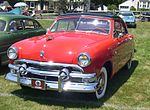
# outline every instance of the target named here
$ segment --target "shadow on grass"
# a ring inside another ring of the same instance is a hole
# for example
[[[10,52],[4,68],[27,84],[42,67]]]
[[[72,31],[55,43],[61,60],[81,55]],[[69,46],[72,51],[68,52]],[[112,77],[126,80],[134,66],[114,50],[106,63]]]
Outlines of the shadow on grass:
[[[12,92],[12,94],[24,99],[25,101],[28,100],[37,102],[41,104],[47,105],[51,105],[62,106],[66,108],[71,107],[78,107],[83,108],[81,107],[88,108],[92,108],[99,107],[103,105],[105,101],[109,100],[117,91],[130,77],[136,68],[138,64],[138,61],[135,61],[134,59],[132,67],[129,71],[124,69],[121,69],[111,80],[108,86],[108,88],[106,94],[103,98],[99,100],[95,100],[93,97],[93,94],[84,93],[86,94],[81,93],[77,93],[65,92],[61,93],[50,91],[44,91],[29,89],[26,90],[20,89]]]
[[[8,64],[3,64],[2,66],[1,64],[0,71],[0,76],[5,74],[8,73],[9,69],[8,68]]]

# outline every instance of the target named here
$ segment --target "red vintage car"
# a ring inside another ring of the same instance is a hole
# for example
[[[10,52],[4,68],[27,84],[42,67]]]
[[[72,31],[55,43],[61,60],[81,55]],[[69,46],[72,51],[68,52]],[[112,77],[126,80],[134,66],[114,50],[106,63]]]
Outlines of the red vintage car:
[[[99,99],[103,97],[106,91],[107,85],[108,80],[120,69],[125,66],[130,70],[134,51],[134,44],[133,35],[128,33],[126,25],[123,20],[119,17],[114,15],[100,15],[92,13],[72,13],[58,16],[50,28],[46,35],[30,38],[16,43],[11,46],[8,50],[7,54],[10,60],[9,66],[10,72],[6,74],[5,79],[19,83],[23,88],[28,87],[44,90],[55,90],[60,92],[64,91],[83,92],[95,93],[96,98]]]

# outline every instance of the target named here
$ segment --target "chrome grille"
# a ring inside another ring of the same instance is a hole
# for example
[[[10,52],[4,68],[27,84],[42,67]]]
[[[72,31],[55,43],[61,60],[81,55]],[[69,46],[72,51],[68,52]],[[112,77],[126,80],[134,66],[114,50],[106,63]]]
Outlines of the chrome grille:
[[[73,64],[69,64],[59,63],[45,62],[41,62],[29,60],[22,59],[20,60],[16,60],[14,63],[14,64],[19,65],[26,64],[26,65],[34,70],[49,71],[53,71],[51,72],[56,71],[54,72],[59,71],[64,68],[68,68],[70,71],[74,72],[78,71],[76,72],[84,72],[82,68],[80,66]]]

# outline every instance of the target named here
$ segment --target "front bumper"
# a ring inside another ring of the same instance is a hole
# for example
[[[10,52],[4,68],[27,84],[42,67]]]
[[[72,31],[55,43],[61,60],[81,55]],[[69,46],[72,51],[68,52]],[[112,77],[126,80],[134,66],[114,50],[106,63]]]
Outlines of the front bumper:
[[[90,74],[84,73],[82,69],[80,71],[80,67],[73,65],[65,65],[65,68],[74,66],[75,69],[76,67],[76,71],[70,72],[69,73],[69,74],[60,74],[61,72],[61,70],[57,71],[46,71],[34,69],[33,67],[29,67],[25,69],[26,73],[25,75],[21,75],[22,69],[20,69],[22,65],[22,64],[9,64],[10,72],[6,74],[5,79],[8,80],[15,82],[22,85],[37,89],[48,90],[55,90],[60,92],[64,91],[79,92],[95,92],[98,88],[97,89],[98,82],[96,77],[96,73],[88,73]],[[43,64],[47,67],[46,63]],[[60,67],[60,65],[62,66],[64,64],[59,64]],[[50,64],[47,65],[52,66],[53,64],[48,65]],[[42,64],[40,63],[39,63],[40,65]],[[54,64],[54,65],[58,65],[56,64]],[[63,76],[65,75],[65,77]],[[26,63],[27,65],[27,62]]]

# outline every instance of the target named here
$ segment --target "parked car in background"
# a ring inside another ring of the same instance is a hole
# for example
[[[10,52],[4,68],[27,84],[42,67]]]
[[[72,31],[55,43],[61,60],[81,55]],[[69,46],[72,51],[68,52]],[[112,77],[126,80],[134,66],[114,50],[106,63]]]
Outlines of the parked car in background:
[[[118,17],[119,16],[124,20],[128,27],[131,27],[136,28],[136,18],[133,12],[129,11],[121,11],[118,13]]]
[[[141,21],[150,21],[150,12],[141,12]]]
[[[113,77],[121,68],[125,66],[129,69],[131,68],[133,55],[134,55],[134,39],[133,35],[129,34],[127,30],[126,25],[122,19],[118,16],[110,15],[104,15],[89,13],[73,13],[59,16],[55,20],[47,34],[42,36],[30,38],[16,43],[11,46],[8,50],[7,53],[10,60],[9,66],[10,70],[6,75],[5,79],[16,82],[20,84],[22,88],[29,87],[36,89],[47,90],[55,90],[60,92],[65,91],[82,92],[95,93],[95,98],[99,99],[103,97],[106,91],[109,79]]]
[[[15,15],[8,13],[10,14],[6,13],[2,13],[4,14],[0,14],[0,46],[1,44],[0,49],[0,62],[4,62],[7,61],[8,57],[7,59],[7,49],[14,43],[20,40],[22,40],[30,37],[42,35],[46,33],[46,31],[37,21],[30,17]]]

